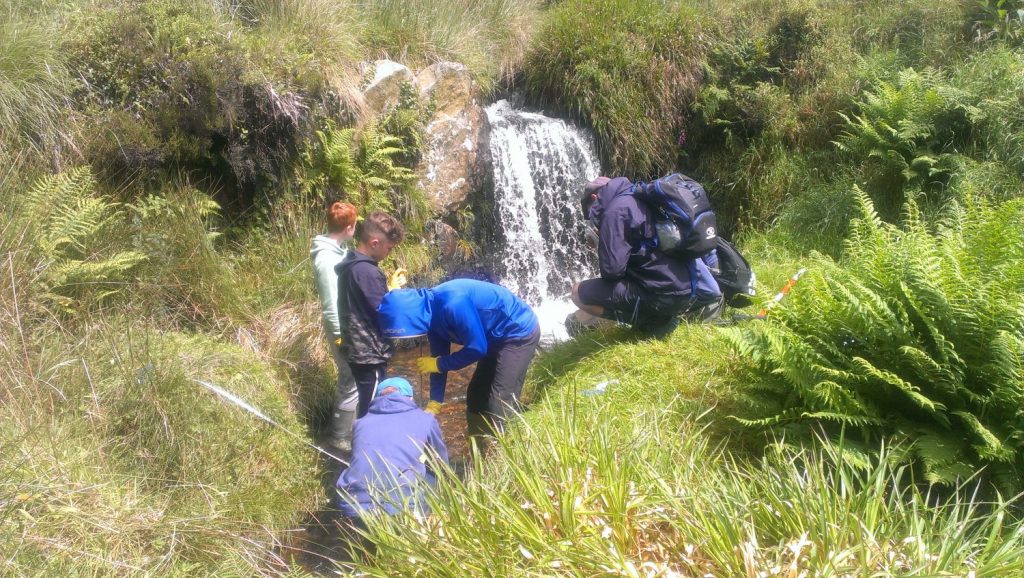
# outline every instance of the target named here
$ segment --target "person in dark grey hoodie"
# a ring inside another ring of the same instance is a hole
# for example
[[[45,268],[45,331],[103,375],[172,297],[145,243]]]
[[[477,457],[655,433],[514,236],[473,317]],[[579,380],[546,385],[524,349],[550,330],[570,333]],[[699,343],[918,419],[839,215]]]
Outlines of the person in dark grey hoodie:
[[[404,237],[404,229],[397,219],[383,212],[374,212],[358,225],[356,235],[357,245],[336,268],[338,275],[338,309],[343,341],[342,348],[356,382],[358,393],[357,419],[365,415],[377,384],[384,379],[388,362],[395,351],[392,340],[382,335],[378,323],[377,307],[388,290],[404,285],[405,272],[399,268],[388,280],[378,265]]]
[[[654,336],[663,337],[672,331],[678,323],[677,315],[703,319],[720,311],[722,294],[707,264],[701,259],[673,257],[660,253],[645,241],[655,236],[653,216],[650,209],[631,194],[633,184],[626,178],[599,177],[586,185],[583,198],[583,210],[596,232],[600,277],[577,283],[572,289],[572,301],[583,311],[594,316],[625,323]]]
[[[348,252],[346,245],[353,236],[357,214],[356,208],[349,203],[333,202],[327,212],[328,234],[314,237],[310,252],[317,292],[319,297],[323,327],[328,339],[328,345],[334,359],[338,373],[336,387],[338,397],[332,414],[330,443],[339,450],[351,451],[351,432],[358,401],[356,385],[350,369],[342,351],[342,333],[338,315],[338,278],[335,268],[345,257]]]

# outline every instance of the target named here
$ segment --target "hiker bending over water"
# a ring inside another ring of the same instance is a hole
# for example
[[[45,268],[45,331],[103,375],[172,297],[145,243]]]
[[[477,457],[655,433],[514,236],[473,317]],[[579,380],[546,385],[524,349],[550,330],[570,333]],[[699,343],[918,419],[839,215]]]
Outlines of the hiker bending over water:
[[[336,484],[339,495],[339,509],[344,516],[357,517],[367,511],[382,508],[391,515],[402,509],[414,508],[425,511],[422,495],[423,484],[435,484],[435,475],[428,467],[427,452],[434,451],[441,462],[447,464],[447,450],[436,418],[418,408],[413,399],[412,385],[403,377],[388,378],[377,385],[376,394],[365,416],[356,421],[352,440],[353,448],[351,465],[341,474]]]
[[[337,369],[337,399],[332,415],[330,444],[346,452],[351,449],[351,432],[358,401],[356,384],[342,350],[342,332],[338,314],[338,277],[335,268],[348,254],[347,242],[353,237],[357,213],[356,207],[348,203],[334,202],[327,211],[327,235],[318,235],[312,240],[311,258],[314,270],[314,276],[321,309],[322,322]]]
[[[539,342],[540,330],[537,318],[529,306],[502,286],[477,280],[455,279],[429,289],[391,291],[385,296],[379,308],[379,318],[384,335],[393,338],[407,338],[427,334],[432,356],[418,358],[417,364],[421,372],[430,374],[430,399],[428,410],[436,413],[444,400],[447,372],[459,370],[477,361],[477,367],[468,385],[467,396],[467,433],[472,437],[487,434],[490,428],[500,430],[508,414],[519,410],[519,398],[528,368]],[[451,343],[463,345],[461,350],[451,354]]]
[[[404,270],[398,269],[388,281],[378,265],[404,237],[404,229],[397,219],[383,212],[374,212],[358,225],[356,233],[357,245],[336,268],[338,275],[339,315],[343,341],[342,347],[358,389],[357,419],[366,414],[375,386],[384,379],[387,364],[394,352],[392,341],[379,332],[377,308],[388,289],[404,284]]]
[[[571,296],[577,307],[586,314],[631,325],[639,330],[657,337],[667,336],[678,324],[678,314],[693,319],[705,319],[719,314],[722,304],[722,293],[704,260],[664,255],[644,241],[655,237],[654,220],[650,208],[630,194],[632,183],[626,178],[599,177],[585,185],[582,205],[591,229],[590,235],[598,250],[600,277],[580,282],[573,286]]]

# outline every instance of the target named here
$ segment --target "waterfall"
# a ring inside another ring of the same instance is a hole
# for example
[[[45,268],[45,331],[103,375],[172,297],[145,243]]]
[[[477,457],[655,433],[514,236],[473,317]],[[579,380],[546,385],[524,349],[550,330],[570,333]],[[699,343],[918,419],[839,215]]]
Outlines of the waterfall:
[[[587,132],[564,121],[514,109],[507,101],[502,100],[485,109],[491,127],[490,150],[493,161],[494,187],[497,222],[504,244],[499,248],[502,283],[531,304],[540,318],[547,341],[565,338],[562,323],[566,315],[574,309],[567,297],[572,282],[592,277],[596,268],[596,251],[586,246],[580,200],[583,184],[599,175],[599,168],[592,138]]]

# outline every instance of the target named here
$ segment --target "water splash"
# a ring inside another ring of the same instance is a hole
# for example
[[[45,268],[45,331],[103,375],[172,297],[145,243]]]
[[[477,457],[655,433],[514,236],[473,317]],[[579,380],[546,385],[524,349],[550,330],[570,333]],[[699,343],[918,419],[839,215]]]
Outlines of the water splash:
[[[493,161],[496,210],[504,244],[501,248],[502,283],[532,305],[540,318],[544,341],[560,341],[566,338],[563,322],[566,315],[574,309],[566,296],[573,282],[591,277],[596,267],[596,252],[586,246],[584,221],[579,201],[583,184],[599,175],[599,166],[592,137],[585,131],[561,120],[514,109],[507,101],[501,100],[485,109],[491,126],[490,149]]]

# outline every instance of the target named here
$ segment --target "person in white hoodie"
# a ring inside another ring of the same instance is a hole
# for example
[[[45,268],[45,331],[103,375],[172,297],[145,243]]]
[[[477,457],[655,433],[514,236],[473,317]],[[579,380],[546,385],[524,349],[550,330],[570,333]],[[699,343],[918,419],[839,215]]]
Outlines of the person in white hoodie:
[[[327,211],[327,235],[317,235],[312,242],[311,255],[317,292],[320,300],[322,322],[337,369],[337,400],[332,412],[330,444],[343,452],[351,451],[352,429],[358,402],[358,394],[355,381],[342,351],[342,335],[338,312],[338,276],[334,269],[348,254],[347,242],[353,237],[357,215],[357,210],[351,203],[334,202]]]

